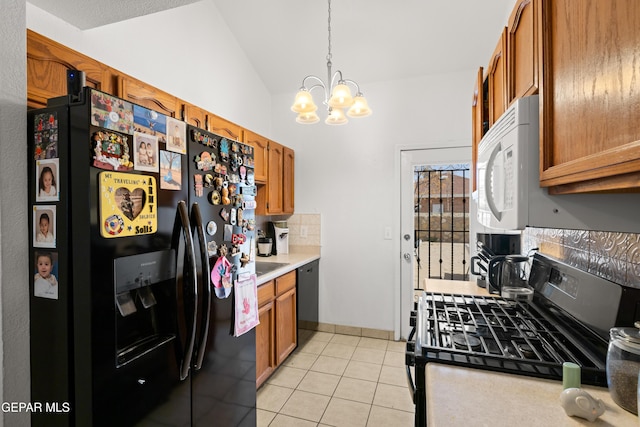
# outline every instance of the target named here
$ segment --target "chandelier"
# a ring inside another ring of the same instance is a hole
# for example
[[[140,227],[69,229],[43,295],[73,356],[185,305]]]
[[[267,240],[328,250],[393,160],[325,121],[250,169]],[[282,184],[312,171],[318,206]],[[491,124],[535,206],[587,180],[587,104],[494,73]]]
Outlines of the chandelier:
[[[311,124],[319,122],[319,118],[316,113],[317,107],[311,95],[311,91],[317,88],[322,88],[324,92],[324,99],[322,103],[326,106],[328,113],[325,123],[331,125],[340,125],[348,122],[343,109],[348,108],[346,115],[353,118],[366,117],[372,113],[357,83],[352,80],[344,79],[339,69],[332,74],[331,49],[331,0],[328,0],[328,54],[326,58],[327,62],[327,83],[318,77],[313,75],[306,76],[303,80],[301,87],[296,95],[294,103],[291,109],[298,114],[296,121],[302,124]],[[354,98],[348,85],[353,85],[357,91]],[[311,87],[307,86],[308,82],[312,83]]]

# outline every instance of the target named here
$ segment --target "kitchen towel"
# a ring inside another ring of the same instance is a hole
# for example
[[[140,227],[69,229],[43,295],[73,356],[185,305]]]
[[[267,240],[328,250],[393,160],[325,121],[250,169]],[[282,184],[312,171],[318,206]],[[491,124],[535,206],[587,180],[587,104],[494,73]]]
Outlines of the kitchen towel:
[[[234,336],[238,337],[255,327],[259,322],[257,296],[257,282],[256,275],[252,274],[248,279],[236,281],[234,295],[235,299],[234,303],[235,309],[235,331]]]

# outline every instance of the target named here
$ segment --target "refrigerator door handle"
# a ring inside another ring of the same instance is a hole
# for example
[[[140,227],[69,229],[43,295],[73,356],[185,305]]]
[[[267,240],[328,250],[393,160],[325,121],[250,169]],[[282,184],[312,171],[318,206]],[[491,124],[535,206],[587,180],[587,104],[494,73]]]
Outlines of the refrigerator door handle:
[[[203,224],[199,206],[196,201],[192,206],[192,218],[199,242],[199,247],[200,253],[204,295],[203,306],[204,311],[201,326],[201,334],[196,352],[196,357],[195,370],[200,370],[204,358],[209,331],[212,299],[209,255],[208,257],[207,242],[205,236]]]
[[[196,335],[196,328],[198,304],[197,273],[197,269],[192,235],[190,225],[187,204],[183,201],[179,201],[177,208],[177,212],[186,248],[185,253],[187,264],[186,268],[190,269],[191,283],[188,284],[192,287],[194,301],[193,312],[193,317],[191,330],[187,332],[189,336],[186,345],[186,350],[180,363],[180,380],[185,380],[188,376],[193,353]],[[178,285],[178,280],[176,277],[176,285]],[[179,234],[181,230],[177,230]]]

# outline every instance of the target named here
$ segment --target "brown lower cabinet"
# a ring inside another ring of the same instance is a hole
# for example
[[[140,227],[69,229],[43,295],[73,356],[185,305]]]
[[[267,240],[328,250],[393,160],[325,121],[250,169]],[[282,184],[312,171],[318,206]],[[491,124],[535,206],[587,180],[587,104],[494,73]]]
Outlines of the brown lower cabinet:
[[[256,327],[256,387],[260,387],[280,364],[286,359],[297,346],[296,280],[296,271],[294,270],[262,285],[258,289],[259,318],[261,323]]]

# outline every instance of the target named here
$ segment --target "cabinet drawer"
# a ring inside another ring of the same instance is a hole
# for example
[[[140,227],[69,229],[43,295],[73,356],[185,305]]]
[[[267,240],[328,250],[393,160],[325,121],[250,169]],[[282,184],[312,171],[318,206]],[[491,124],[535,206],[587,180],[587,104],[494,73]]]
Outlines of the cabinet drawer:
[[[268,302],[273,300],[275,296],[275,284],[274,280],[269,281],[263,284],[258,287],[258,306],[260,307],[264,304]]]
[[[296,271],[294,270],[281,276],[275,279],[276,281],[276,295],[280,295],[285,292],[295,287],[296,285]]]

